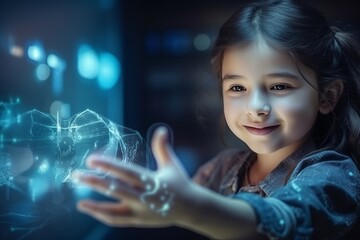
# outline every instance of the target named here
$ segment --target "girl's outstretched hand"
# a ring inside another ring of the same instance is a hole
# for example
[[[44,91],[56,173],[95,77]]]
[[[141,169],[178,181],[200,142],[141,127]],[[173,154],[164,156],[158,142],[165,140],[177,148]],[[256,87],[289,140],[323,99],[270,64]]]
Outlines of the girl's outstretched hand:
[[[121,164],[94,156],[89,157],[87,163],[88,167],[109,173],[108,177],[100,177],[93,175],[83,175],[78,173],[73,176],[76,182],[86,185],[98,192],[104,194],[117,200],[116,202],[104,201],[82,200],[77,205],[78,210],[95,218],[106,224],[113,226],[133,227],[157,227],[174,225],[179,224],[186,211],[186,207],[191,200],[192,191],[191,191],[193,184],[181,165],[168,141],[168,133],[166,127],[159,127],[156,130],[152,139],[152,150],[158,165],[158,171],[152,171],[135,165]]]

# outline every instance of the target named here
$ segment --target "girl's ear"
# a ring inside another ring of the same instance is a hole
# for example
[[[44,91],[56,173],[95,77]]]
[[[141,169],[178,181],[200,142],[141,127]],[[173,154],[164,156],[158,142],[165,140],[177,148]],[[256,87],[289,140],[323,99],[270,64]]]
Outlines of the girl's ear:
[[[320,104],[319,109],[320,113],[324,114],[325,115],[333,111],[336,106],[337,103],[342,94],[344,89],[344,85],[342,80],[340,79],[336,79],[326,86],[321,94],[320,99]]]

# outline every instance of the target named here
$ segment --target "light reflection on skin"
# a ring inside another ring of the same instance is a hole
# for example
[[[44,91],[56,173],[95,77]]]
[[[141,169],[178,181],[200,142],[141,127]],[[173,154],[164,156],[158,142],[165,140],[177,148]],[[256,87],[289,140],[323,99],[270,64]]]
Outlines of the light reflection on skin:
[[[154,178],[154,180],[152,184],[148,183],[148,179],[145,175],[141,175],[141,180],[144,182],[145,186],[145,191],[140,196],[140,198],[141,202],[148,206],[151,210],[164,216],[168,214],[174,198],[174,194],[168,190],[168,187],[166,183],[162,183],[158,178]],[[151,199],[155,198],[155,201]]]

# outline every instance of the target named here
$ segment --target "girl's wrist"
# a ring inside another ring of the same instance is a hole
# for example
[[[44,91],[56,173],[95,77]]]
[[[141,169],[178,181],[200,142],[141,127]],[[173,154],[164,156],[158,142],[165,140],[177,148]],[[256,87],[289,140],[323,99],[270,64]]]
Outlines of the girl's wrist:
[[[192,182],[181,187],[185,188],[181,198],[176,198],[175,196],[174,202],[176,210],[174,221],[177,226],[185,227],[187,228],[195,225],[201,220],[203,208],[201,205],[206,201],[204,194],[204,190],[208,190]]]
[[[182,204],[182,209],[177,209],[180,213],[179,218],[176,219],[176,225],[198,233],[208,237],[219,239],[235,239],[246,236],[247,236],[256,230],[256,218],[255,213],[251,206],[244,201],[226,198],[210,190],[193,183],[189,187],[186,196],[183,200]]]
[[[177,210],[179,214],[175,221],[176,226],[185,228],[192,231],[208,236],[210,236],[209,233],[207,223],[208,218],[211,211],[211,207],[210,207],[213,203],[215,193],[201,186],[191,182],[186,189],[186,193],[180,201],[179,205],[182,205]]]

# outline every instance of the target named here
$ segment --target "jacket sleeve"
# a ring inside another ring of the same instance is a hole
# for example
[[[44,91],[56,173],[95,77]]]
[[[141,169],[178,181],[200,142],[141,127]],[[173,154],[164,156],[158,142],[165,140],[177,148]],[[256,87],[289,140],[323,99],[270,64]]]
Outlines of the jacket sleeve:
[[[307,157],[295,168],[289,180],[285,186],[275,191],[267,197],[263,198],[257,195],[248,193],[241,193],[234,195],[234,198],[245,200],[253,206],[257,215],[259,232],[267,235],[273,239],[339,239],[359,220],[360,212],[360,175],[358,169],[350,158],[332,151],[325,151]]]

